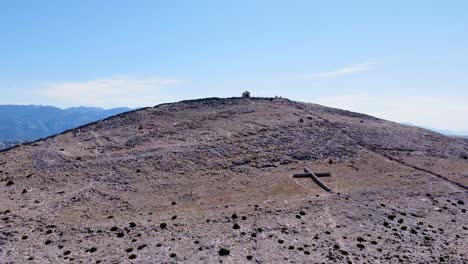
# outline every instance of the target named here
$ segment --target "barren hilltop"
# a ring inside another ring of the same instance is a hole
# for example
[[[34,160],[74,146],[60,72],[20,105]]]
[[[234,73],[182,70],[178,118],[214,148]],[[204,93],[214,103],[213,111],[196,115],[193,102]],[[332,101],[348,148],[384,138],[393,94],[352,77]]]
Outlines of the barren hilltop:
[[[466,212],[468,199],[468,141],[444,136],[427,130],[399,124],[356,113],[282,99],[254,98],[246,99],[236,98],[224,99],[210,98],[162,105],[126,113],[29,144],[0,152],[0,263],[399,263],[468,263],[468,220]],[[314,173],[331,173],[330,177],[320,177],[321,181],[333,191],[327,193],[309,177],[295,178],[292,174],[303,173],[305,168]]]

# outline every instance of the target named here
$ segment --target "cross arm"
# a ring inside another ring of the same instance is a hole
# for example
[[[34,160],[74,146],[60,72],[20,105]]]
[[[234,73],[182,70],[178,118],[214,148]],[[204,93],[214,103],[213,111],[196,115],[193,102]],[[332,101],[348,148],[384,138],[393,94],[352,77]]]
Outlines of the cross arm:
[[[299,173],[297,174],[293,174],[294,179],[295,178],[310,177],[313,175],[310,173]],[[331,173],[313,173],[318,177],[330,177],[331,175]]]

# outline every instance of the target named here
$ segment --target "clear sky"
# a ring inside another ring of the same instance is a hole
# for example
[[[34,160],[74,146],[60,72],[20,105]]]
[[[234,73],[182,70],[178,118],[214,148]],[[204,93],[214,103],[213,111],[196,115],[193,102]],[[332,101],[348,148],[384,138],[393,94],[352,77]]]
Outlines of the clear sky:
[[[138,107],[191,98],[239,96],[246,89],[258,96],[281,96],[297,100],[322,104],[366,113],[391,120],[459,131],[468,131],[468,1],[393,0],[345,1],[322,0],[294,1],[255,0],[217,1],[155,1],[85,1],[27,1],[0,1],[0,104],[40,104],[64,107],[81,105],[107,107],[123,106]]]

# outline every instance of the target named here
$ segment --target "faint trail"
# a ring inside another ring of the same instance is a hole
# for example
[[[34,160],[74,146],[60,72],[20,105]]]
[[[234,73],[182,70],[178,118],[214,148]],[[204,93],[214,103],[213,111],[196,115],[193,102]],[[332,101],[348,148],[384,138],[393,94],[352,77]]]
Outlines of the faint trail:
[[[323,213],[326,218],[330,224],[330,227],[334,230],[331,234],[342,249],[344,245],[346,245],[345,249],[348,245],[349,244],[347,242],[343,240],[343,234],[339,228],[336,228],[337,224],[334,218],[330,212],[330,207],[328,203],[326,203],[323,209]],[[344,263],[343,262],[348,260],[346,257],[342,259],[340,263]]]
[[[295,183],[300,186],[306,189],[311,190],[315,190],[317,189],[306,185],[302,183],[301,184],[302,179],[299,179],[297,180],[292,177],[291,178],[294,182]]]
[[[449,179],[442,175],[423,168],[418,167],[407,163],[396,158],[390,155],[380,152],[378,148],[370,146],[356,139],[352,136],[346,131],[336,125],[327,119],[320,116],[314,113],[309,112],[301,106],[298,108],[307,113],[312,115],[333,127],[341,132],[349,138],[357,143],[361,147],[380,155],[381,155],[390,160],[398,163],[402,165],[425,173],[433,176],[449,183],[457,186],[465,190],[468,190],[468,186],[467,186],[462,183]]]
[[[327,218],[327,219],[331,225],[329,225],[333,228],[337,227],[336,226],[336,222],[332,216],[330,212],[330,206],[327,204],[325,204],[323,212],[324,212],[324,214]]]
[[[64,193],[64,197],[72,196],[73,195],[81,192],[85,190],[92,189],[93,189],[93,188],[95,184],[93,183],[89,183],[88,185],[81,188],[65,194]]]
[[[384,153],[379,152],[377,149],[369,146],[366,148],[371,151],[381,155],[392,161],[396,162],[400,164],[431,175],[450,183],[456,185],[461,188],[468,190],[468,186],[467,186],[462,183],[452,180],[451,180],[446,177],[442,175],[420,167],[412,165],[393,157]]]

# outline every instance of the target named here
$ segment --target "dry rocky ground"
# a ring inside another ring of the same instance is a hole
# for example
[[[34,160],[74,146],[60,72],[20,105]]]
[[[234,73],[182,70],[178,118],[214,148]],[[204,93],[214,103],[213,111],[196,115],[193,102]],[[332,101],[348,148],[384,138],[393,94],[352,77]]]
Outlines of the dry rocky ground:
[[[377,119],[366,115],[281,99],[251,98],[216,99],[212,98],[163,105],[127,113],[66,132],[50,138],[0,152],[0,263],[468,263],[468,205],[468,140],[446,137],[426,130]],[[292,174],[300,172],[305,168],[318,172],[332,172],[332,177],[321,178],[334,192],[327,193],[309,178],[293,178]]]

